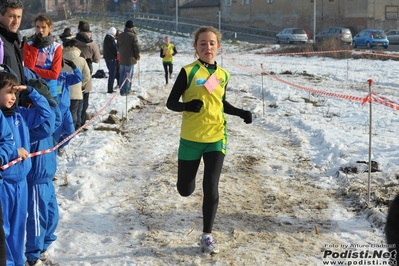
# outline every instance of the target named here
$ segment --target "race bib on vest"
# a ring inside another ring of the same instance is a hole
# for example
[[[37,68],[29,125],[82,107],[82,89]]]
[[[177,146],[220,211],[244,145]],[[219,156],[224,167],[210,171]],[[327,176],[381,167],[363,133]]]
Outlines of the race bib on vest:
[[[38,55],[36,62],[36,65],[39,66],[43,67],[45,65],[46,59],[46,54],[42,52],[39,52]]]
[[[204,85],[210,94],[211,93],[217,88],[217,87],[220,83],[221,82],[217,79],[216,75],[212,74],[205,83]]]

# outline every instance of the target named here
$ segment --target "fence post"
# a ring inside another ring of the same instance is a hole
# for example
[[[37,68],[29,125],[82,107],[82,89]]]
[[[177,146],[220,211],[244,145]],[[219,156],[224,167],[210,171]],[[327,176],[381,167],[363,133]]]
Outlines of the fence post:
[[[370,197],[371,177],[371,163],[372,147],[371,142],[372,144],[372,92],[371,88],[373,80],[372,79],[368,79],[369,87],[369,97],[368,95],[369,101],[369,121],[370,119],[369,128],[369,140],[368,165],[368,187],[367,192],[368,190],[367,201],[368,205],[370,202]]]

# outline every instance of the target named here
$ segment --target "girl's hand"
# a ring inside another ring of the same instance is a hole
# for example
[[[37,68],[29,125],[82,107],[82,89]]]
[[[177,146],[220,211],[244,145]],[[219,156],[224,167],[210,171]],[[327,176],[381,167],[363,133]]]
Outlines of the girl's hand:
[[[19,92],[23,91],[27,89],[27,86],[23,85],[15,85],[14,87],[13,85],[13,90],[14,88],[15,92]]]
[[[29,154],[25,149],[21,147],[22,148],[18,148],[18,156],[22,158],[23,160],[27,159]]]
[[[17,86],[13,86],[13,88],[15,91],[16,94],[18,92],[24,95],[28,95],[32,92],[33,88],[34,87],[22,85],[15,85]]]

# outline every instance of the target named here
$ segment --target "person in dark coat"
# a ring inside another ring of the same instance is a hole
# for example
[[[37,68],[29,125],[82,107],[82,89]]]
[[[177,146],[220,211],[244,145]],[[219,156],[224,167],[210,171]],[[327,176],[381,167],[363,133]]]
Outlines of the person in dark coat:
[[[3,43],[3,58],[0,58],[1,63],[6,65],[10,67],[12,71],[16,73],[19,84],[25,85],[22,54],[21,47],[21,37],[19,31],[23,10],[23,3],[19,0],[14,0],[12,1],[1,1],[0,8],[0,37]]]
[[[116,60],[117,62],[115,78],[117,82],[117,88],[119,89],[120,70],[120,55],[118,50],[117,54],[117,58]],[[118,37],[121,32],[122,34],[122,31],[118,29],[117,30],[115,37],[116,42],[117,44]]]
[[[62,42],[63,47],[66,47],[66,43],[71,39],[73,38],[71,29],[69,28],[65,28],[62,34],[59,36]]]
[[[106,63],[106,65],[108,69],[109,74],[108,75],[108,93],[113,93],[113,85],[116,73],[117,65],[117,52],[115,36],[117,31],[115,27],[111,27],[108,31],[104,39],[103,44],[103,57]]]
[[[140,59],[140,47],[138,43],[137,33],[134,28],[133,21],[129,20],[125,23],[125,27],[124,32],[118,35],[117,47],[120,57],[120,80],[119,78],[120,95],[125,96],[130,94],[131,88],[131,84],[133,76],[134,70],[134,66]],[[129,79],[124,82],[126,78]],[[122,86],[120,85],[125,84]]]
[[[101,59],[100,51],[98,45],[92,40],[91,35],[90,26],[88,22],[83,21],[79,21],[78,28],[78,32],[74,40],[78,41],[76,47],[80,49],[81,53],[80,57],[83,57],[86,61],[90,70],[90,74],[94,73],[93,72],[93,63],[99,63]],[[89,96],[92,89],[92,80],[90,79],[86,84],[83,89],[83,100],[79,108],[80,112],[79,113],[80,117],[81,125],[85,125],[87,118],[86,111],[89,105]]]

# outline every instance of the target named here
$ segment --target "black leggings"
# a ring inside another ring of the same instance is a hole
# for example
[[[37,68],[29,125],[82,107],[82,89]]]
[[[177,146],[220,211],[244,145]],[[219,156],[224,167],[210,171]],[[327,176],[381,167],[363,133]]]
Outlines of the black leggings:
[[[170,76],[173,72],[173,64],[171,63],[163,63],[164,70],[165,74],[165,80],[167,84],[168,80],[169,74]]]
[[[203,214],[203,233],[211,233],[218,206],[219,198],[218,188],[220,176],[225,155],[221,152],[210,152],[203,154],[204,165],[203,188],[203,204],[202,208]],[[195,180],[198,169],[200,163],[200,159],[191,161],[182,160],[178,159],[178,175],[177,188],[180,195],[186,197],[192,194],[195,189]]]

